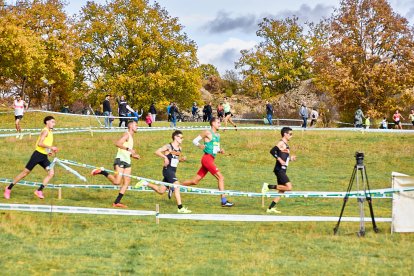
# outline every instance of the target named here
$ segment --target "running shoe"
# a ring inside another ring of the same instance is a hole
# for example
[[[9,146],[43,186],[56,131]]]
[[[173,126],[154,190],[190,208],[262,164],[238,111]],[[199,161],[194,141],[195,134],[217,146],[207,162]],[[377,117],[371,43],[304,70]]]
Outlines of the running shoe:
[[[185,207],[180,208],[182,209],[177,209],[177,212],[180,213],[185,214],[192,213],[192,211]]]
[[[262,194],[266,194],[269,190],[268,183],[263,183],[262,190]]]
[[[236,125],[234,126],[236,131],[237,131],[237,126]]]
[[[274,207],[270,209],[268,208],[266,211],[266,213],[273,213],[278,214],[283,213],[275,208],[277,207]]]
[[[146,186],[150,183],[145,180],[141,180],[137,182],[135,186],[135,188],[139,188],[143,186]]]
[[[6,199],[10,199],[11,190],[9,189],[7,188],[9,187],[5,187],[4,194],[4,198]]]
[[[104,170],[101,168],[96,168],[91,171],[91,175],[95,175],[99,174]]]
[[[168,189],[168,197],[170,200],[175,189],[174,187],[167,187]]]
[[[40,199],[44,199],[44,196],[42,191],[37,190],[33,193]]]
[[[19,138],[21,141],[23,138],[23,134],[21,134]]]
[[[112,205],[113,207],[122,208],[127,208],[129,207],[121,203],[113,203]]]
[[[222,207],[230,207],[234,206],[234,203],[232,203],[228,201],[226,201],[226,202],[221,204]]]

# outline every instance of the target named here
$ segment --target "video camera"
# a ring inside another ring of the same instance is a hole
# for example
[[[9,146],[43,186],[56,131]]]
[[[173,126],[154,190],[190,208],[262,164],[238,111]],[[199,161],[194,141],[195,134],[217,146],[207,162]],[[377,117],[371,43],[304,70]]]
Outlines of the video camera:
[[[356,152],[355,155],[356,161],[356,165],[359,166],[363,166],[364,154],[363,152]]]

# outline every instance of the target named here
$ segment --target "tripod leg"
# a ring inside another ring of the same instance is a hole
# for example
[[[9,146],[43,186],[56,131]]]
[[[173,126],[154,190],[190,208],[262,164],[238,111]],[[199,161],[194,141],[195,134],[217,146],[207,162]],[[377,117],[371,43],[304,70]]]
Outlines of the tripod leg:
[[[334,235],[336,235],[338,231],[342,216],[347,202],[349,197],[349,194],[352,188],[352,185],[354,181],[355,176],[357,171],[357,167],[355,166],[350,180],[349,183],[346,194],[343,200],[344,200],[340,214],[338,221],[334,229]]]
[[[364,166],[364,170],[367,187],[367,191],[366,189],[365,192],[366,199],[368,203],[370,211],[371,218],[372,220],[373,229],[376,234],[377,232],[378,234],[379,230],[376,224],[375,219],[372,202],[372,199],[371,195],[370,190],[367,173],[366,172],[366,171]]]
[[[361,237],[365,236],[365,221],[364,202],[365,198],[361,195],[358,195],[358,202],[360,210],[360,228],[358,234],[359,237]],[[364,167],[360,168],[359,168],[361,175],[361,183],[364,184]],[[359,184],[358,177],[357,175],[357,185],[358,183]],[[365,191],[365,185],[364,187],[364,193]],[[358,185],[358,189],[359,189],[359,185]]]

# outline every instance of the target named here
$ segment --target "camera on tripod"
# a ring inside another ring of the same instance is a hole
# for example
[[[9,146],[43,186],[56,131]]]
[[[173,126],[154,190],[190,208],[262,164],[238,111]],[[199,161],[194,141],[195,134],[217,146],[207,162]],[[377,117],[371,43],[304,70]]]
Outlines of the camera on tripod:
[[[356,152],[355,155],[356,161],[356,165],[359,166],[363,166],[364,154],[363,152]]]

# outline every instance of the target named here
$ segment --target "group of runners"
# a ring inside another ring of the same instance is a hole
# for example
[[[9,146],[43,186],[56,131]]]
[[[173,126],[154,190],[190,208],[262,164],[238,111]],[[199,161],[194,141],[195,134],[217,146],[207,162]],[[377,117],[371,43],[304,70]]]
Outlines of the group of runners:
[[[168,192],[169,199],[174,193],[177,203],[177,213],[192,213],[188,208],[183,206],[179,188],[174,185],[197,185],[209,172],[217,179],[219,191],[224,191],[224,177],[215,163],[215,158],[218,153],[224,154],[224,150],[221,146],[219,130],[221,125],[220,118],[213,117],[210,121],[210,129],[204,130],[191,142],[202,150],[201,167],[193,178],[180,183],[176,177],[177,165],[187,159],[182,153],[183,132],[175,129],[172,134],[172,141],[156,150],[155,154],[163,160],[162,174],[164,182],[172,185],[158,185],[141,180],[137,183],[135,187],[146,186],[161,194]],[[131,181],[131,158],[140,159],[139,155],[134,148],[134,135],[137,131],[137,123],[131,120],[127,124],[127,130],[116,142],[117,152],[114,162],[114,175],[103,168],[96,168],[90,174],[95,175],[101,174],[115,185],[120,185],[120,190],[112,206],[120,208],[128,208],[121,201]],[[17,175],[9,185],[5,187],[4,198],[9,200],[13,187],[30,173],[37,164],[46,170],[47,174],[39,188],[33,193],[40,199],[44,199],[43,189],[54,175],[54,168],[47,157],[57,153],[58,148],[53,145],[53,129],[56,124],[54,116],[46,116],[43,121],[45,125],[36,141],[35,150],[22,172]],[[265,184],[262,188],[262,193],[266,193],[270,189],[275,189],[282,193],[292,190],[292,186],[286,172],[289,160],[295,160],[294,156],[290,157],[290,152],[288,143],[292,136],[292,128],[284,127],[281,131],[282,138],[275,147],[271,149],[270,153],[276,160],[274,172],[277,178],[277,185],[269,185]],[[271,213],[281,213],[275,207],[281,197],[276,197],[271,203],[266,212]],[[230,202],[225,194],[221,194],[221,207],[233,207],[234,203]]]

